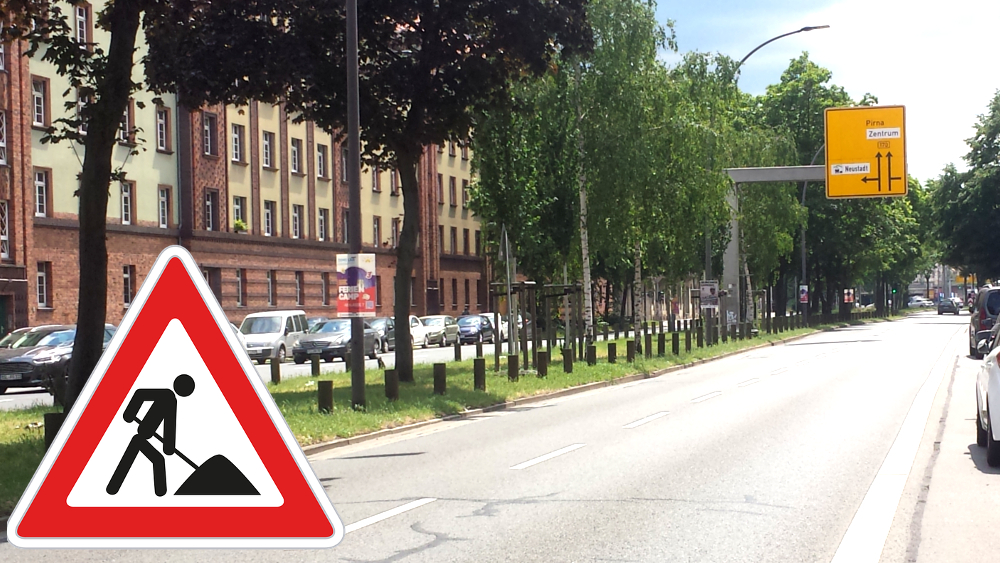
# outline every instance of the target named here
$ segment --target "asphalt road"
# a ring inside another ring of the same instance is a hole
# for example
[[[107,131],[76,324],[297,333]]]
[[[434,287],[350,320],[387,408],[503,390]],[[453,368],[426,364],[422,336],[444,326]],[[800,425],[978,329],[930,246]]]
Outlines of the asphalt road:
[[[785,345],[762,349],[657,378],[448,423],[320,454],[311,462],[349,531],[343,543],[331,551],[73,551],[73,561],[188,561],[632,561],[777,562],[832,561],[874,561],[911,527],[937,430],[929,421],[952,399],[941,391],[955,381],[956,362],[965,351],[966,317],[939,317],[931,313],[903,320],[823,333]],[[58,555],[0,545],[3,561],[40,561]],[[959,509],[935,505],[932,515],[938,521]],[[408,509],[381,520],[377,517],[400,506]],[[943,469],[933,479],[947,479]]]

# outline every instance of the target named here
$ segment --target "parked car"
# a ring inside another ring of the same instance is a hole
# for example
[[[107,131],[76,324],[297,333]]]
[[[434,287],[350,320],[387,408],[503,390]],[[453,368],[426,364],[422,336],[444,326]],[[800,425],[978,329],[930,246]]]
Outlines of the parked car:
[[[951,313],[956,315],[960,315],[961,307],[962,307],[961,300],[956,298],[944,298],[937,304],[937,312],[940,316],[945,313]]]
[[[351,352],[351,319],[335,319],[322,322],[310,329],[309,333],[301,338],[292,349],[294,363],[299,364],[305,363],[310,355],[318,353],[323,361],[330,362],[336,357],[346,361]],[[376,332],[365,322],[364,329],[364,349],[367,356],[372,359],[377,359],[376,338]]]
[[[976,415],[977,445],[987,449],[987,464],[992,467],[1000,467],[1000,365],[998,365],[1000,350],[1000,338],[996,338],[999,327],[995,326],[991,333],[992,338],[982,340],[978,351],[986,356],[977,376],[976,387],[977,417]],[[996,420],[992,416],[992,412],[998,412]]]
[[[471,315],[460,317],[457,321],[459,332],[459,336],[462,343],[485,342],[483,341],[493,342],[495,337],[495,332],[491,322],[485,315]]]
[[[261,365],[271,358],[277,359],[280,363],[285,361],[287,354],[298,342],[308,329],[308,324],[304,311],[298,310],[286,310],[282,311],[272,311],[250,314],[244,320],[240,329],[246,339],[248,356],[253,360],[257,360]]]
[[[459,329],[455,318],[447,315],[435,315],[431,316],[420,317],[423,324],[429,328],[430,341],[440,344],[443,347],[455,343],[459,338]]]
[[[0,350],[0,394],[10,387],[33,387],[46,386],[51,393],[57,385],[61,391],[64,387],[66,374],[75,343],[76,327],[72,325],[65,325],[56,330],[39,331],[31,332],[35,335],[45,331],[45,335],[34,341],[33,345],[27,345],[16,348]],[[114,325],[105,325],[104,345],[105,349],[116,329]]]
[[[309,317],[307,320],[308,329],[310,329],[317,324],[324,321],[331,320],[327,317],[318,316],[316,317]]]
[[[933,306],[933,302],[923,297],[915,296],[910,298],[908,305],[909,308],[920,308],[929,307]]]
[[[990,331],[993,327],[1000,312],[1000,286],[983,286],[977,294],[970,319],[969,332],[969,354],[979,360],[983,357],[978,345],[981,340],[988,340]]]
[[[11,346],[31,329],[30,327],[23,327],[14,330],[3,337],[0,341],[0,349],[4,349],[11,348]]]
[[[230,323],[230,325],[234,331],[237,338],[243,348],[245,352],[247,349],[246,339],[239,329],[234,323]]]
[[[414,315],[409,315],[411,345],[415,348],[418,344],[425,348],[429,347],[432,343],[432,334],[435,332],[432,327],[426,326],[419,318]]]
[[[376,346],[382,353],[386,353],[391,350],[395,350],[395,330],[394,319],[391,317],[379,317],[370,320],[368,324],[376,331]]]

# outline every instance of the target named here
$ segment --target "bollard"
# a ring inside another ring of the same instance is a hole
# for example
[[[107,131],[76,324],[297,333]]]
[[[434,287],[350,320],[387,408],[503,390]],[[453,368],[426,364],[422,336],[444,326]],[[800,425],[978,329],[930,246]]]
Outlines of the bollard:
[[[635,361],[636,348],[635,341],[631,339],[626,341],[627,349],[627,362],[631,363]]]
[[[692,337],[690,328],[686,326],[685,333],[685,352],[690,353],[692,348]]]
[[[586,354],[587,364],[591,366],[596,365],[597,360],[596,349],[596,344],[592,343],[587,345]]]
[[[333,405],[333,380],[322,380],[317,382],[318,404],[318,408],[319,412],[328,413],[332,411]]]
[[[697,348],[704,348],[704,333],[703,326],[699,323],[697,330]]]
[[[507,362],[508,380],[512,382],[517,382],[519,378],[519,355],[507,355]]]
[[[713,345],[718,345],[720,341],[720,328],[718,325],[714,325],[712,329],[713,334],[712,337]]]
[[[310,355],[311,365],[311,376],[320,376],[320,356],[321,355],[317,354]]]
[[[390,401],[396,401],[399,397],[399,382],[397,373],[395,369],[386,369],[384,373],[385,387],[385,392],[386,398]]]
[[[721,327],[721,342],[725,345],[728,341],[728,325],[724,324]]]
[[[456,338],[454,347],[455,357],[455,361],[459,362],[462,361],[461,336]]]
[[[485,373],[486,369],[485,358],[481,357],[474,358],[474,390],[486,392],[486,378]]]
[[[645,332],[645,339],[644,346],[645,344],[644,353],[644,358],[648,359],[652,358],[652,332]]]
[[[477,341],[475,345],[476,347],[476,356],[474,357],[481,358],[483,357],[483,344],[481,341]]]
[[[545,350],[539,350],[537,357],[537,363],[536,367],[537,371],[537,376],[540,378],[547,377],[547,373],[549,360],[549,352]]]
[[[270,360],[271,376],[271,382],[276,385],[281,383],[281,379],[280,364],[277,358],[273,358]]]
[[[565,373],[572,373],[573,369],[573,362],[574,358],[572,349],[563,347],[562,351],[563,359],[563,368]]]
[[[672,339],[672,352],[674,356],[678,356],[680,352],[680,333],[675,331],[671,333]]]
[[[605,324],[603,330],[603,334],[604,340],[606,343],[609,339],[609,325]]]
[[[446,392],[446,363],[435,363],[433,366],[434,390],[434,395],[444,395]]]
[[[615,326],[614,336],[615,340],[618,340],[620,336],[620,323]]]
[[[617,347],[615,342],[609,342],[607,349],[608,359],[608,363],[612,364],[616,363],[617,351]]]
[[[657,350],[657,357],[665,357],[665,348],[666,334],[662,330],[658,333]]]

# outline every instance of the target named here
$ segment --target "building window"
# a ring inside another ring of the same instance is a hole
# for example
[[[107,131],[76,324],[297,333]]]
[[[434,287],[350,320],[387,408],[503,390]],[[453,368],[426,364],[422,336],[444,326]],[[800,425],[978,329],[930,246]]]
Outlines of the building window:
[[[464,279],[464,285],[465,295],[464,304],[465,308],[468,308],[470,304],[470,295],[469,297],[470,289],[470,283],[469,279]]]
[[[439,305],[441,310],[444,310],[445,306],[445,282],[444,278],[440,278],[438,286],[439,290]]]
[[[327,162],[328,148],[326,145],[319,144],[317,147],[317,176],[322,179],[328,178]]]
[[[156,124],[157,150],[163,152],[171,152],[170,120],[170,108],[158,107],[156,110]]]
[[[300,306],[304,304],[304,272],[300,271],[296,271],[295,275],[296,287],[296,304]]]
[[[246,269],[236,269],[236,299],[238,307],[245,307],[247,303],[247,298],[246,289],[247,285],[246,280]]]
[[[121,118],[117,135],[119,143],[129,145],[134,144],[135,121],[134,116],[134,99],[129,99],[126,109]]]
[[[264,236],[274,236],[274,220],[276,213],[276,201],[266,200],[264,203]]]
[[[169,224],[170,194],[169,188],[159,188],[158,193],[158,212],[159,228],[167,228]]]
[[[323,272],[321,277],[322,279],[322,305],[330,305],[330,290],[329,273]]]
[[[51,262],[37,262],[37,273],[36,282],[38,308],[51,308],[52,304],[51,297]]]
[[[33,77],[32,82],[32,125],[38,127],[46,127],[48,124],[48,82],[46,79]]]
[[[482,306],[481,305],[482,287],[481,284],[482,280],[477,278],[476,283],[476,304],[477,310],[481,310]]]
[[[344,243],[349,243],[349,210],[343,208],[342,212],[341,233],[341,241]]]
[[[444,225],[439,225],[438,234],[438,238],[439,254],[445,254],[444,237]]]
[[[134,183],[126,181],[120,183],[121,197],[120,196],[121,211],[121,223],[124,225],[129,225],[132,223],[134,212]]]
[[[445,201],[444,194],[444,190],[443,175],[438,173],[437,178],[437,193],[438,203],[443,205]]]
[[[49,211],[48,205],[50,189],[50,176],[48,171],[40,171],[36,170],[34,174],[35,178],[34,182],[35,188],[35,215],[41,217],[47,216]]]
[[[301,139],[292,138],[291,142],[290,163],[291,173],[296,174],[301,174],[302,172],[301,158],[302,152],[302,143]]]
[[[294,204],[292,206],[292,238],[298,239],[302,237],[301,221],[303,214],[303,206]]]
[[[0,202],[0,258],[5,259],[10,259],[9,233],[8,202],[5,200]]]
[[[373,216],[373,245],[377,248],[381,246],[381,216]]]
[[[203,112],[202,116],[203,128],[203,151],[205,155],[212,156],[218,156],[217,117],[214,113]]]
[[[263,131],[262,152],[262,167],[272,169],[274,168],[273,150],[275,137],[273,132]]]
[[[4,44],[0,42],[0,71],[6,71],[6,48]]]
[[[392,247],[394,248],[398,247],[399,243],[400,235],[400,228],[401,220],[398,218],[392,218],[392,228],[391,239]]]
[[[463,252],[467,257],[470,253],[470,239],[469,235],[470,233],[469,229],[463,229]]]
[[[85,47],[90,41],[91,34],[90,31],[90,7],[85,3],[80,3],[75,8],[75,33],[76,41]]]
[[[318,231],[317,235],[319,241],[324,241],[328,239],[329,210],[325,208],[320,208],[318,216]]]
[[[458,290],[457,279],[453,277],[452,282],[452,293],[451,298],[452,296],[451,303],[453,309],[457,309],[458,303]]]
[[[452,157],[456,156],[456,151],[455,144],[452,140],[448,142],[449,150],[449,156],[453,156]]]
[[[382,306],[382,298],[381,279],[381,275],[376,275],[376,279],[375,288],[376,292],[375,299],[377,308]]]
[[[347,167],[348,159],[348,150],[346,147],[342,147],[341,152],[341,182],[346,183],[348,180]]]
[[[219,229],[219,191],[214,189],[206,189],[205,196],[205,230],[212,231]]]
[[[450,234],[450,248],[452,254],[458,254],[457,229],[457,227],[451,227]]]
[[[233,196],[233,214],[234,228],[237,221],[243,222],[246,225],[246,212],[247,198],[240,196]]]
[[[276,305],[276,270],[267,270],[267,282],[268,304],[272,306]]]
[[[135,295],[135,283],[136,271],[134,265],[125,265],[123,268],[123,303],[125,307],[129,307]]]
[[[481,233],[478,229],[474,234],[475,248],[475,256],[481,256]]]
[[[410,306],[413,307],[416,305],[415,298],[416,300],[416,284],[415,277],[411,277],[410,294]]]
[[[462,179],[462,208],[468,208],[469,195],[468,188],[469,184],[468,180]]]
[[[456,177],[450,177],[449,180],[450,204],[453,208],[457,206],[457,198]]]
[[[232,124],[232,160],[235,162],[241,163],[245,161],[244,149],[245,129],[244,125]]]
[[[399,175],[397,170],[393,169],[390,173],[390,194],[394,196],[399,196]]]
[[[468,160],[469,158],[469,151],[468,146],[466,142],[461,143],[461,156],[463,160]]]
[[[381,192],[381,186],[380,177],[381,171],[377,165],[373,166],[371,174],[372,176],[371,188],[373,192]]]
[[[6,165],[7,163],[6,118],[6,112],[0,111],[0,165]]]

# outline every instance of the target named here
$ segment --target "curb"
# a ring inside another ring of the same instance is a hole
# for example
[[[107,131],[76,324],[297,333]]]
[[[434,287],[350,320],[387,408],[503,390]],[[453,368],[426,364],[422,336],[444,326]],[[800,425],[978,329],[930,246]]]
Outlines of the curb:
[[[761,344],[711,357],[673,366],[648,373],[640,373],[621,377],[616,379],[593,382],[552,392],[517,399],[442,417],[435,418],[410,424],[376,431],[304,447],[302,449],[307,457],[338,448],[365,442],[413,430],[448,421],[460,420],[485,413],[505,410],[519,406],[534,403],[641,380],[654,378],[711,362],[756,350],[796,341],[820,332],[831,332],[837,329],[852,326],[847,323],[833,327],[827,327],[813,332]]]

